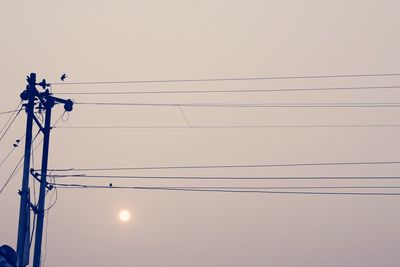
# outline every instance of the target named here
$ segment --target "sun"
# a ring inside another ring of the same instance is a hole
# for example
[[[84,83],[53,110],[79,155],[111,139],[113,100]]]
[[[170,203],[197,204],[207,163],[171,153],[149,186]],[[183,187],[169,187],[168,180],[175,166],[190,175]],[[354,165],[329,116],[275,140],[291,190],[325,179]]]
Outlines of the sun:
[[[119,218],[122,222],[126,222],[129,221],[130,217],[130,212],[127,210],[121,210],[119,214]]]

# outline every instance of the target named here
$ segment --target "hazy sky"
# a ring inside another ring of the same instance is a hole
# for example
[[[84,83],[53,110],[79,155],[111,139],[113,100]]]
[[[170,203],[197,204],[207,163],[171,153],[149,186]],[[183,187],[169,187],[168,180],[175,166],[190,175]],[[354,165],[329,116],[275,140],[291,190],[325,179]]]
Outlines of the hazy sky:
[[[14,109],[26,84],[25,76],[31,72],[56,83],[62,73],[68,73],[68,82],[251,77],[380,73],[400,73],[399,1],[225,1],[102,1],[22,1],[0,0],[0,79],[1,83],[0,112]],[[398,251],[400,244],[398,203],[400,196],[337,196],[186,192],[95,189],[59,189],[57,203],[49,212],[44,244],[45,266],[280,266],[284,267],[351,266],[399,266],[400,258]],[[71,129],[61,128],[52,130],[49,168],[78,168],[254,164],[274,164],[307,162],[400,161],[399,127],[345,128],[213,128]],[[214,82],[204,83],[52,86],[53,93],[72,93],[60,96],[80,102],[197,103],[333,103],[400,102],[399,89],[241,93],[98,95],[72,95],[78,92],[189,90],[233,90],[400,85],[400,77]],[[400,124],[398,108],[266,108],[120,107],[76,105],[69,117],[59,121],[58,126],[188,126],[183,116],[193,126]],[[274,176],[400,176],[399,165],[281,168],[135,171],[106,173],[124,175],[261,177]],[[307,186],[400,185],[396,180],[372,181],[245,181],[122,180],[75,178],[62,178],[58,182],[122,186]],[[19,172],[0,196],[0,242],[16,246],[21,177]],[[25,114],[21,114],[0,144],[0,160],[11,150],[13,142],[24,134]],[[0,169],[0,187],[4,184],[23,153],[23,143]],[[131,210],[131,220],[125,224],[118,220],[118,212],[123,209]],[[41,153],[39,148],[34,155],[34,167],[39,169]],[[56,106],[53,122],[61,115],[62,107]],[[9,116],[0,115],[0,127]]]

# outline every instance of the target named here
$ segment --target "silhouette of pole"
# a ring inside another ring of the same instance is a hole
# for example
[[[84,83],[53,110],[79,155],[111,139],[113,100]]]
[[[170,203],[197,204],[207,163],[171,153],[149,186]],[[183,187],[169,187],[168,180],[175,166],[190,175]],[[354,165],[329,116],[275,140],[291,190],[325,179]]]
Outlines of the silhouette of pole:
[[[35,243],[34,254],[33,267],[40,267],[41,259],[41,253],[43,230],[44,219],[45,207],[45,198],[47,186],[47,176],[48,158],[50,137],[51,125],[51,112],[54,105],[54,101],[51,97],[46,100],[45,106],[45,124],[42,130],[44,136],[43,143],[42,161],[40,181],[40,190],[37,211],[37,219],[36,228]]]
[[[27,115],[26,132],[25,145],[23,174],[21,190],[19,191],[20,197],[19,221],[18,228],[17,252],[19,259],[19,267],[25,267],[29,262],[29,256],[24,253],[27,245],[27,234],[29,238],[30,231],[29,222],[28,223],[30,209],[29,208],[29,180],[30,162],[32,139],[32,129],[33,123],[34,109],[36,77],[36,73],[31,73],[27,80],[28,84],[26,90],[24,91],[27,95],[20,97],[23,99],[27,97],[29,102],[25,106]],[[27,256],[28,258],[24,258]]]
[[[47,189],[51,190],[46,180],[47,172],[49,147],[51,126],[51,112],[55,104],[64,104],[64,108],[67,113],[73,110],[73,101],[69,99],[63,99],[52,96],[48,89],[49,85],[44,78],[40,83],[36,83],[36,74],[32,73],[27,78],[28,84],[26,88],[20,95],[22,101],[28,101],[24,105],[27,113],[26,136],[25,144],[24,163],[23,176],[21,189],[19,193],[21,197],[20,201],[19,222],[18,228],[17,251],[19,260],[18,267],[24,267],[29,264],[30,244],[31,244],[30,235],[30,209],[37,214],[36,229],[34,257],[33,267],[40,267],[44,217],[45,213],[45,197]],[[30,165],[32,141],[32,132],[33,122],[35,122],[44,136],[43,143],[41,174],[41,180],[38,179],[39,174],[33,173],[35,171],[30,169]],[[40,183],[40,190],[38,204],[36,205],[30,202],[29,177],[31,173]],[[39,111],[45,109],[45,125],[43,126],[39,119],[35,116],[34,111],[36,104]],[[45,92],[40,92],[36,89],[36,85],[41,86]]]

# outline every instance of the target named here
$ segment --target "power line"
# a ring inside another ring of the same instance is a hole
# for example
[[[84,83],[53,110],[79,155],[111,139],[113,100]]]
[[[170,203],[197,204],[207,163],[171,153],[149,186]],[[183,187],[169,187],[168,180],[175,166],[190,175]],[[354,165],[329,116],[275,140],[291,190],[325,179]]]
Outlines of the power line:
[[[324,176],[304,177],[300,176],[296,177],[295,176],[277,177],[273,176],[269,177],[243,177],[203,176],[147,176],[117,175],[97,175],[75,174],[62,174],[58,175],[52,175],[53,178],[105,178],[112,179],[110,178],[119,179],[162,179],[185,180],[367,180],[400,179],[400,176]]]
[[[7,154],[0,163],[0,167],[2,166],[11,155],[12,153],[16,148],[16,146],[13,146],[13,147]]]
[[[5,111],[0,114],[7,114],[12,113],[11,115],[3,126],[0,131],[1,134],[5,128],[12,118],[14,116],[15,112],[20,111],[19,105],[20,106],[22,103],[22,101],[20,101],[17,106],[16,106],[14,110],[9,111]]]
[[[22,101],[20,102],[19,102],[15,110],[11,111],[7,111],[2,113],[3,114],[7,114],[12,113],[11,115],[3,126],[1,130],[0,131],[1,134],[6,127],[10,121],[13,117],[16,111],[17,113],[20,110],[19,107],[21,105]]]
[[[54,193],[50,195],[49,205],[48,206],[45,210],[46,215],[45,232],[44,252],[43,261],[43,267],[46,260],[47,255],[47,251],[48,233],[47,235],[48,229],[48,221],[50,213],[50,210],[56,205],[58,198],[58,193],[57,188],[54,188]],[[53,195],[55,195],[55,200],[52,202]],[[57,120],[56,124],[59,120],[64,114]],[[54,179],[51,183],[55,183]]]
[[[11,121],[9,120],[11,119],[8,120],[0,132],[3,132],[2,136],[0,137],[0,141],[2,140],[14,122],[20,113],[22,109],[23,108],[19,109],[17,113],[15,115]],[[14,115],[15,114],[13,114],[10,118]],[[8,123],[8,127],[7,125]]]
[[[0,115],[3,115],[13,113],[19,111],[18,109],[14,110],[0,112]]]
[[[216,129],[255,128],[365,128],[388,127],[400,127],[400,124],[343,124],[321,125],[195,125],[191,124],[191,126],[187,125],[157,126],[98,126],[66,126],[54,127],[60,129]]]
[[[400,186],[386,185],[384,186],[162,186],[162,188],[171,188],[194,189],[220,189],[241,190],[260,190],[291,189],[399,189]],[[55,182],[51,185],[70,187],[81,187],[88,188],[94,186],[102,188],[119,189],[129,189],[139,187],[137,186],[118,186],[112,185],[114,186],[95,185],[79,184],[75,184],[55,183]],[[157,186],[154,187],[148,188],[161,188]]]
[[[0,191],[0,195],[6,187],[11,181],[14,176],[16,175],[23,165],[21,164],[24,158],[24,155],[23,155],[18,162],[16,166],[13,170],[3,186]],[[40,132],[40,129],[32,140],[32,144],[38,136]],[[35,151],[43,140],[41,140],[36,146],[33,151]]]
[[[197,189],[221,189],[242,190],[249,190],[253,189],[264,190],[287,189],[400,189],[400,186],[387,185],[383,186],[177,186],[167,186],[162,188],[174,188]],[[120,189],[128,189],[138,187],[136,186],[119,186],[111,185],[113,186],[95,185],[91,186],[101,186],[101,188]],[[57,183],[53,182],[52,185],[62,186],[81,187],[89,186],[91,185],[79,184],[73,184]]]
[[[12,179],[17,173],[21,168],[23,165],[21,164],[23,159],[24,159],[24,156],[22,156],[14,169],[8,178],[3,186],[0,190],[0,195],[6,187],[11,181]],[[43,139],[38,142],[38,143],[34,148],[32,151],[32,153],[36,151],[36,150],[43,141]],[[41,130],[39,130],[36,134],[32,140],[32,145],[36,138],[38,137]],[[55,126],[59,121],[62,117],[64,113],[56,120],[56,121],[53,126]]]
[[[224,189],[209,189],[201,188],[167,187],[153,187],[135,186],[130,187],[123,187],[124,189],[143,190],[156,190],[175,191],[198,192],[204,192],[227,193],[245,193],[268,194],[283,194],[306,195],[348,195],[381,196],[399,196],[400,193],[396,192],[327,192],[305,191],[278,191],[256,190],[246,190]],[[114,188],[109,186],[87,185],[79,184],[53,184],[54,187],[63,188],[72,188],[95,189],[119,189],[118,187]]]
[[[296,167],[319,166],[330,166],[353,165],[383,165],[400,164],[400,161],[367,161],[363,162],[328,162],[306,163],[295,163],[273,164],[253,164],[231,165],[202,165],[194,166],[196,165],[180,166],[159,166],[137,167],[115,167],[93,168],[61,168],[49,169],[49,171],[62,171],[66,172],[71,171],[112,171],[135,170],[153,170],[176,169],[208,169],[231,168],[258,168],[281,167]]]
[[[0,168],[3,165],[15,150],[20,145],[19,140],[23,140],[23,139],[25,136],[25,134],[17,140],[15,144],[14,142],[12,149],[9,152],[0,163]]]
[[[78,102],[74,104],[83,105],[90,105],[113,106],[141,106],[164,107],[204,107],[227,108],[396,108],[400,107],[400,103],[266,103],[262,104],[240,103],[134,103],[112,102]]]
[[[12,179],[18,172],[22,166],[21,163],[24,158],[24,155],[18,162],[14,169],[13,170],[3,186],[0,190],[0,195],[7,186]]]
[[[349,74],[327,75],[321,75],[299,76],[289,76],[251,77],[227,78],[215,78],[193,79],[173,79],[151,80],[139,80],[117,81],[97,81],[75,82],[63,82],[51,83],[51,85],[85,85],[108,84],[124,84],[147,83],[172,83],[195,82],[210,82],[233,81],[241,81],[264,80],[275,80],[298,79],[313,79],[336,78],[350,78],[373,77],[381,77],[400,76],[400,73],[382,73],[378,74]]]
[[[400,88],[400,85],[394,85],[392,86],[369,86],[347,87],[331,87],[309,88],[294,88],[272,89],[258,89],[218,90],[184,90],[148,91],[122,91],[100,92],[61,92],[55,94],[57,95],[120,95],[143,94],[186,94],[209,93],[251,93],[274,92],[285,92],[308,91],[325,91],[348,90],[363,90],[386,89],[396,89]]]
[[[58,118],[54,123],[51,128],[53,129],[54,128],[59,128],[56,126],[63,117],[65,113],[66,114],[69,114],[65,112],[67,111],[64,111]]]
[[[1,187],[0,193],[0,195],[12,179],[18,172],[22,167],[23,165],[21,164],[23,159],[24,159],[24,155],[23,155],[18,162],[16,166],[10,175],[7,179],[5,183],[2,188]],[[40,129],[32,140],[32,144],[35,141],[38,136],[40,132]],[[42,143],[43,139],[34,147],[33,152],[38,148],[41,143]]]

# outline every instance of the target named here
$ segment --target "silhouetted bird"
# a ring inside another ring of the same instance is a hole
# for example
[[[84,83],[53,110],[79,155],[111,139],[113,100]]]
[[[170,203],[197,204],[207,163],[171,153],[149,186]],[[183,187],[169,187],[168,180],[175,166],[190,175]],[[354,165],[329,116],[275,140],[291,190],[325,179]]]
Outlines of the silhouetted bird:
[[[61,79],[63,81],[68,77],[65,73],[61,76],[60,80]]]
[[[14,143],[13,145],[14,147],[18,147],[18,145]]]
[[[16,142],[19,143],[20,141],[20,139],[17,139]]]
[[[113,186],[111,182],[109,185],[109,187],[112,187]]]

